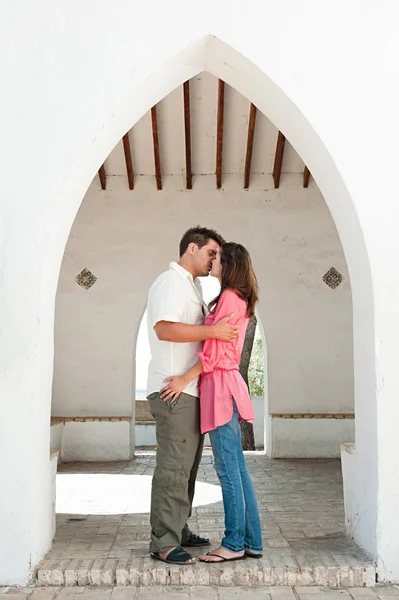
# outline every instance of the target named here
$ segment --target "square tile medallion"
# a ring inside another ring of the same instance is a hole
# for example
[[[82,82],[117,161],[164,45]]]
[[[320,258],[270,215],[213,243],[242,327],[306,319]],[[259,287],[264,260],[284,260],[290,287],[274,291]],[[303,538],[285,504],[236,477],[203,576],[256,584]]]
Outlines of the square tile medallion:
[[[323,277],[323,281],[332,289],[336,289],[341,283],[343,279],[342,275],[333,267],[332,266]]]
[[[86,290],[93,286],[97,279],[89,270],[85,268],[78,274],[75,280],[77,284],[86,289]]]

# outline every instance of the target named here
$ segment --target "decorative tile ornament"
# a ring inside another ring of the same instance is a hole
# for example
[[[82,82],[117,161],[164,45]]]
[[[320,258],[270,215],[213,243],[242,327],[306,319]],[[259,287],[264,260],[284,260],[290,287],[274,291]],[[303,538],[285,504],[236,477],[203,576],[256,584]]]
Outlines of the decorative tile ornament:
[[[94,285],[94,284],[97,280],[97,278],[87,269],[83,269],[77,276],[75,280],[77,284],[86,289],[87,290]]]
[[[343,279],[342,275],[333,267],[331,267],[327,273],[323,276],[323,281],[332,289],[336,289],[341,283]]]

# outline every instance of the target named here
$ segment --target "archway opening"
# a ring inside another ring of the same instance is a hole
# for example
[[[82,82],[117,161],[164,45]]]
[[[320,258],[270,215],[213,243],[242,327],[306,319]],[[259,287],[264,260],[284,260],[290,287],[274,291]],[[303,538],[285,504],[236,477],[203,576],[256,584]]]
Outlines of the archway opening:
[[[362,404],[357,405],[357,427],[356,452],[361,463],[359,479],[364,476],[363,468],[366,464],[371,483],[362,496],[362,517],[356,525],[358,537],[367,549],[373,550],[375,538],[376,496],[376,435],[368,436],[363,434],[370,431],[370,423],[375,423],[374,355],[372,289],[366,248],[353,204],[335,164],[314,129],[285,94],[261,71],[238,53],[215,38],[208,38],[202,43],[185,50],[179,60],[185,57],[189,68],[177,68],[175,58],[166,64],[163,58],[159,60],[159,65],[151,72],[151,81],[134,79],[118,116],[108,119],[84,167],[77,175],[73,186],[66,186],[65,196],[58,198],[60,210],[53,231],[52,244],[48,251],[49,259],[44,268],[48,281],[53,282],[45,288],[48,293],[43,295],[45,307],[52,313],[53,289],[56,285],[57,275],[64,244],[83,194],[95,171],[115,144],[149,107],[153,105],[189,76],[193,76],[205,68],[245,94],[264,114],[268,114],[277,127],[293,144],[301,154],[322,190],[338,229],[348,263],[353,290],[356,399],[362,397]],[[36,534],[33,544],[41,549],[48,542],[42,537],[46,534]],[[170,241],[165,240],[161,251],[171,252]],[[156,202],[151,208],[152,214],[160,207]],[[49,377],[51,370],[50,364],[43,377]],[[354,481],[354,495],[359,494]],[[143,306],[143,293],[140,291],[140,301]],[[130,326],[134,328],[138,326],[137,321]],[[140,87],[144,93],[137,93]],[[142,287],[149,283],[145,280]]]
[[[274,457],[338,457],[341,442],[354,442],[354,420],[351,297],[348,271],[340,240],[326,202],[299,155],[279,131],[246,97],[205,71],[173,91],[135,125],[115,147],[91,185],[75,221],[65,255],[58,296],[54,390],[54,417],[72,420],[63,444],[63,459],[117,459],[133,457],[135,446],[155,446],[155,431],[144,399],[148,349],[142,337],[134,344],[140,325],[143,334],[142,307],[151,282],[166,266],[165,260],[176,258],[177,243],[185,229],[198,221],[217,228],[228,238],[244,242],[252,254],[262,291],[258,314],[264,339],[268,338],[270,371],[263,401],[257,399],[260,428],[267,432],[267,455]],[[137,389],[141,395],[138,403],[131,404]],[[190,183],[186,152],[190,151]],[[256,446],[261,446],[262,433],[258,432]],[[87,453],[81,452],[88,439]]]

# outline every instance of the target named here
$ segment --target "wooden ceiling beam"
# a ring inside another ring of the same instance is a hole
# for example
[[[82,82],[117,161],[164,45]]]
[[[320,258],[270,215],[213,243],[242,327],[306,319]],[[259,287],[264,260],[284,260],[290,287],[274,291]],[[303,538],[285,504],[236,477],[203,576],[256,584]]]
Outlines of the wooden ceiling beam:
[[[303,176],[303,187],[308,189],[310,177],[310,172],[307,166],[305,166]]]
[[[191,123],[190,100],[190,82],[186,81],[183,85],[184,113],[185,139],[185,147],[186,169],[186,188],[192,190],[192,174],[191,151]]]
[[[129,187],[130,191],[134,189],[134,175],[132,161],[130,143],[129,136],[127,132],[123,137],[123,144],[127,174]]]
[[[158,137],[158,129],[157,116],[156,105],[151,108],[152,133],[153,135],[154,165],[155,167],[155,175],[157,186],[158,191],[162,190],[162,180],[160,162],[159,148]]]
[[[249,189],[251,168],[254,137],[255,132],[256,114],[257,110],[255,105],[251,102],[250,109],[247,139],[246,157],[245,162],[244,185],[244,189]]]
[[[98,171],[98,173],[100,181],[101,188],[102,190],[106,190],[106,177],[104,165],[103,163]]]
[[[224,80],[218,79],[218,97],[217,120],[217,137],[216,160],[216,181],[217,189],[220,189],[222,186],[222,178],[223,156],[223,140],[224,118],[224,106],[225,84]]]
[[[282,168],[284,153],[285,141],[285,137],[279,130],[278,134],[276,148],[275,159],[274,163],[273,172],[274,187],[279,189]]]

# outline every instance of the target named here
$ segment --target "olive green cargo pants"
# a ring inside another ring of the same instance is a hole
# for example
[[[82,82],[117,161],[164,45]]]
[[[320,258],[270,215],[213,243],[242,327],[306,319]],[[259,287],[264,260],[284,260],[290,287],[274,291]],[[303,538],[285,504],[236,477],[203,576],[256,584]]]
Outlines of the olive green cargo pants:
[[[179,545],[187,540],[190,534],[187,521],[191,515],[197,473],[201,458],[203,446],[204,436],[200,434],[200,423],[199,398],[182,392],[174,403],[160,399],[160,394],[156,392],[148,396],[149,408],[156,421],[156,430],[157,444],[156,465],[152,482],[151,507],[151,533],[150,552],[160,552]]]

